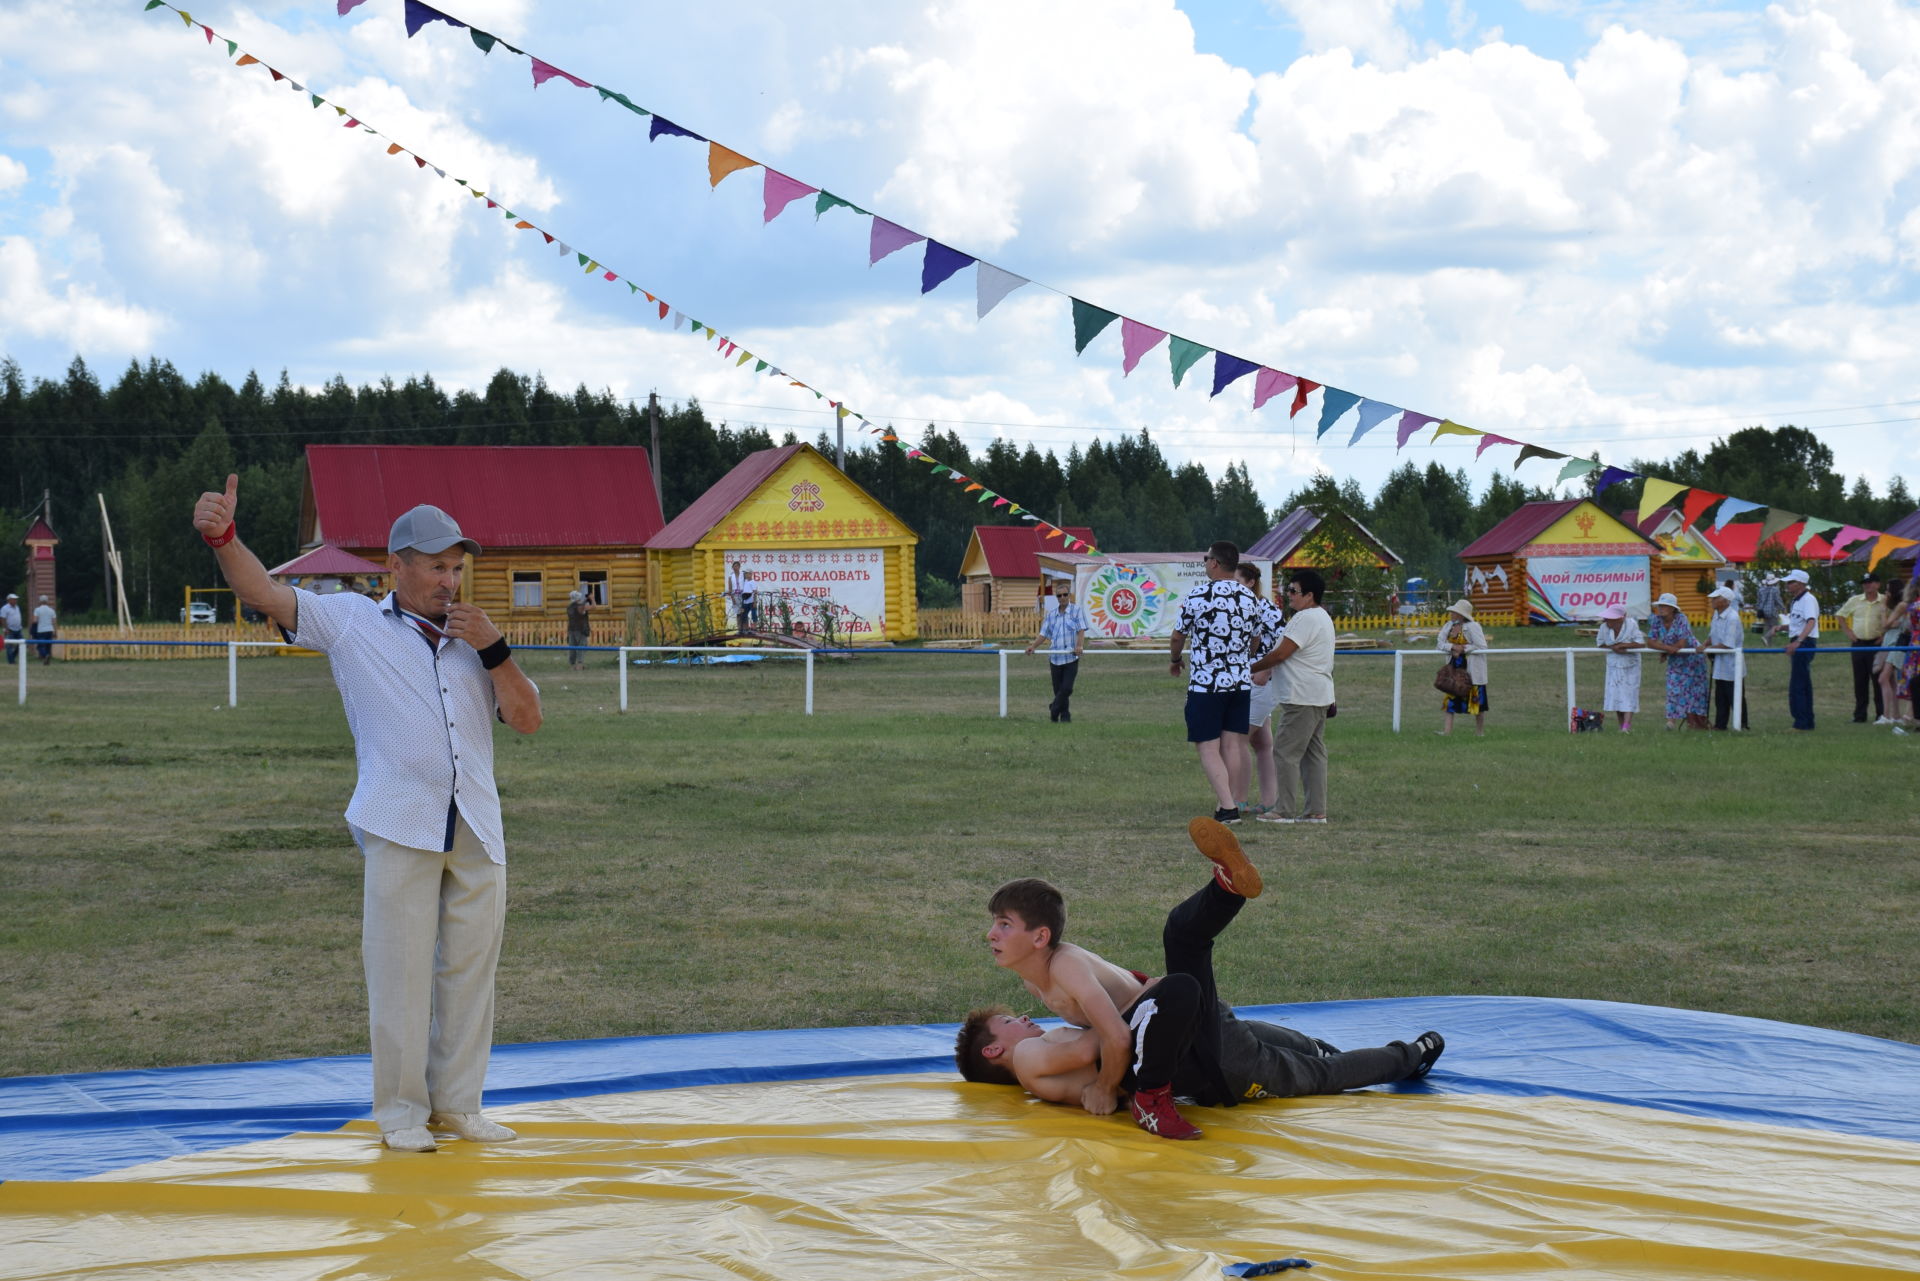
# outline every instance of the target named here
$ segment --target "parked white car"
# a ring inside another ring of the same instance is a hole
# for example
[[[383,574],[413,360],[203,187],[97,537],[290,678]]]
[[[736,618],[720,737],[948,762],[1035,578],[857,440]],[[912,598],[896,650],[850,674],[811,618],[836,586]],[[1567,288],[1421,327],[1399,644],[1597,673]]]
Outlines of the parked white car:
[[[217,621],[216,610],[212,604],[203,602],[193,602],[189,608],[180,611],[180,621],[184,623],[199,624],[212,624]]]

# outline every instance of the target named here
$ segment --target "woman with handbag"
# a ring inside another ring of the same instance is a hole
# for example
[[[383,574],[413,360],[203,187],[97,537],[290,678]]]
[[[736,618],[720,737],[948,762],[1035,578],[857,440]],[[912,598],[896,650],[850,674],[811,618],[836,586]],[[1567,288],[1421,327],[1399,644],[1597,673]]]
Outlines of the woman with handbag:
[[[1484,717],[1488,708],[1486,652],[1488,647],[1483,629],[1473,618],[1473,605],[1462,598],[1448,609],[1449,619],[1437,639],[1437,649],[1448,655],[1448,661],[1436,677],[1435,685],[1446,695],[1443,704],[1444,728],[1436,733],[1451,735],[1455,714],[1470,714],[1474,716],[1477,735],[1484,736]]]

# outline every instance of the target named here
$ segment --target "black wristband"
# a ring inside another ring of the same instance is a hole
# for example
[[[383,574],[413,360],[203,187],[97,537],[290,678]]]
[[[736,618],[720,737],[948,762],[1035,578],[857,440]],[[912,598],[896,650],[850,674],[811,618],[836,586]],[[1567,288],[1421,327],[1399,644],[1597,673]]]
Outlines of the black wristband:
[[[491,671],[509,660],[511,648],[505,638],[501,637],[491,644],[477,652],[484,669]]]

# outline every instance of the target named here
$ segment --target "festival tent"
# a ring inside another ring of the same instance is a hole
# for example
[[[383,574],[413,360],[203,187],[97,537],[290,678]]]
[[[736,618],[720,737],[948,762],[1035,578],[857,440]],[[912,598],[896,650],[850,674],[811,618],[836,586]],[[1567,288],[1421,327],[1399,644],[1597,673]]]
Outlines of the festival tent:
[[[860,1277],[1216,1279],[1232,1263],[1305,1258],[1314,1277],[1530,1281],[1909,1277],[1920,1258],[1920,1046],[1730,1015],[1585,1000],[1470,995],[1260,1006],[1238,1012],[1350,1047],[1442,1028],[1449,1048],[1426,1080],[1350,1093],[1187,1110],[1205,1137],[1176,1144],[1138,1130],[1125,1111],[1102,1117],[1034,1101],[1013,1087],[962,1083],[952,1069],[953,1024],[650,1037],[496,1047],[485,1106],[521,1136],[507,1145],[448,1142],[436,1154],[387,1153],[366,1113],[371,1074],[364,1056],[0,1080],[0,1274],[9,1278],[206,1277],[286,1278],[771,1277],[802,1281]]]
[[[916,556],[919,535],[810,445],[797,443],[750,453],[646,543],[650,607],[657,608],[676,600],[722,594],[729,565],[740,562],[764,594],[831,603],[838,631],[853,643],[914,640],[918,635]]]
[[[352,554],[330,543],[324,543],[268,570],[268,575],[277,581],[316,590],[315,580],[332,580],[338,583],[340,590],[352,590],[354,578],[366,579],[371,584],[385,578],[388,573],[386,566]]]
[[[1634,617],[1647,617],[1653,596],[1653,559],[1662,553],[1658,544],[1600,508],[1591,498],[1525,503],[1458,553],[1466,568],[1466,595],[1481,622],[1507,617],[1517,622],[1546,623],[1598,619],[1608,606],[1621,603]]]
[[[1754,561],[1761,545],[1762,524],[1752,521],[1731,523],[1709,532],[1713,545],[1731,565],[1744,566]],[[1810,563],[1824,563],[1834,557],[1834,549],[1825,537],[1815,535],[1800,544],[1804,521],[1784,527],[1766,539],[1763,546],[1792,558],[1798,542],[1798,558]]]
[[[1092,546],[1096,541],[1089,527],[1059,527],[1059,533],[1029,524],[973,527],[960,567],[962,609],[975,613],[1038,608],[1042,593],[1042,571],[1037,555],[1051,547],[1065,548],[1077,539]]]

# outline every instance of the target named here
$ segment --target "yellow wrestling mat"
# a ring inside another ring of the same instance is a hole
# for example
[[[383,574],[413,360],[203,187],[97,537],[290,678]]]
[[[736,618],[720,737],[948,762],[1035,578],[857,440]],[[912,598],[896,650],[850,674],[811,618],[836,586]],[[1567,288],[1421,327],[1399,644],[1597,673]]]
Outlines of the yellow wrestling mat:
[[[522,1135],[505,1145],[446,1144],[438,1154],[386,1153],[370,1123],[182,1155],[81,1180],[0,1183],[0,1277],[241,1279],[718,1278],[1217,1278],[1224,1263],[1304,1256],[1312,1279],[1787,1278],[1800,1281],[1909,1277],[1920,1271],[1920,1145],[1899,1140],[1706,1118],[1564,1097],[1362,1093],[1190,1111],[1208,1133],[1200,1142],[1174,1143],[1139,1132],[1123,1114],[1105,1118],[1032,1102],[1016,1090],[926,1075],[701,1086],[532,1103],[490,1110]]]

